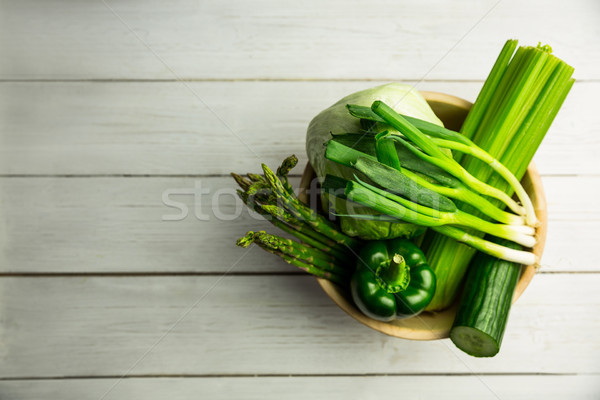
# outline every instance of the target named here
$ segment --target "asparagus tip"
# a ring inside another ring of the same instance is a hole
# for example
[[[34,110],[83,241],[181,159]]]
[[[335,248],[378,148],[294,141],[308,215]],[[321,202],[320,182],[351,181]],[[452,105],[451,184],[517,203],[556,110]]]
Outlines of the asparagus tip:
[[[298,159],[293,153],[292,155],[284,159],[280,167],[278,167],[277,171],[277,175],[283,177],[287,176],[289,174],[290,170],[294,168],[297,164],[298,163]]]
[[[242,176],[238,174],[231,172],[230,174],[236,182],[242,189],[247,190],[251,184],[252,183]]]
[[[245,248],[249,247],[255,240],[257,235],[258,234],[252,231],[248,231],[245,236],[244,236],[240,238],[236,241],[236,245],[240,247]]]
[[[263,177],[261,175],[252,173],[247,173],[248,178],[254,182],[259,182],[263,181]]]

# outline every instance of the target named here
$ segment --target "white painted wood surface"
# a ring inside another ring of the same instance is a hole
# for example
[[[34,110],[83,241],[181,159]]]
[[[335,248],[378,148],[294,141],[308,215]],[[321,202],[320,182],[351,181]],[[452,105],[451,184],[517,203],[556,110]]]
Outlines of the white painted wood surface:
[[[423,79],[484,79],[497,55],[499,46],[510,36],[534,45],[541,41],[551,43],[557,54],[578,67],[578,76],[582,79],[598,79],[600,58],[598,19],[600,6],[596,0],[572,0],[567,4],[559,0],[513,0],[401,2],[390,0],[365,2],[353,0],[257,1],[176,1],[118,2],[113,0],[73,2],[66,0],[27,0],[3,3],[1,45],[4,55],[0,60],[0,77],[8,79],[171,79],[175,76],[194,79]]]
[[[314,115],[349,93],[383,83],[362,81],[358,82],[152,82],[136,83],[62,82],[0,83],[0,174],[170,174],[227,174],[232,171],[260,172],[260,162],[277,165],[285,155],[296,153],[300,158],[302,166],[306,161],[304,140],[308,123]],[[600,140],[595,130],[600,124],[596,103],[600,82],[577,83],[536,156],[535,160],[542,174],[600,174],[600,163],[595,159],[600,150]],[[482,82],[406,82],[420,89],[450,93],[474,102]]]
[[[0,366],[0,375],[7,378],[72,376],[167,375],[272,375],[373,374],[518,373],[600,374],[600,344],[597,339],[600,321],[596,316],[600,311],[600,274],[542,274],[536,277],[512,310],[501,353],[492,359],[477,359],[462,353],[449,340],[417,342],[388,337],[359,324],[331,302],[311,276],[251,276],[120,277],[28,277],[6,278],[1,280],[3,362]]]
[[[144,2],[30,0],[0,4],[0,399],[98,399],[381,398],[393,393],[412,398],[547,399],[595,399],[600,397],[600,291],[600,267],[596,251],[600,220],[596,202],[600,180],[600,115],[596,106],[600,80],[600,3],[594,0],[558,1],[487,0],[480,2],[315,1],[148,1]],[[314,281],[257,249],[240,250],[232,242],[249,229],[272,229],[266,222],[254,219],[245,211],[233,221],[223,221],[238,212],[228,172],[258,172],[261,161],[275,166],[287,154],[296,153],[305,164],[304,133],[311,116],[349,92],[395,80],[473,100],[503,42],[510,36],[532,45],[541,40],[552,45],[557,55],[575,66],[577,82],[535,159],[542,174],[549,205],[549,233],[542,269],[513,309],[501,353],[493,359],[474,359],[457,350],[450,341],[412,342],[389,338],[358,324],[329,301]],[[195,198],[189,194],[169,195],[189,209],[182,221],[163,221],[178,211],[162,202],[165,191],[190,190],[197,184],[211,192]],[[195,213],[207,213],[208,221],[197,220]]]
[[[236,183],[229,177],[79,177],[75,178],[53,177],[0,177],[1,220],[0,241],[4,245],[0,257],[0,273],[144,273],[224,273],[245,251],[235,247],[235,240],[250,230],[279,231],[261,217],[250,213],[235,195]],[[543,179],[548,199],[549,225],[546,250],[542,260],[542,272],[560,272],[600,271],[595,259],[597,234],[600,230],[600,217],[595,194],[600,183],[600,176],[547,176]],[[276,257],[252,251],[235,272],[296,272]],[[186,192],[205,190],[207,194],[173,194],[168,197],[186,207],[188,216],[178,221],[163,221],[181,215],[180,210],[163,204],[163,194],[175,191]],[[291,181],[297,185],[297,178]]]
[[[377,400],[393,395],[399,397],[410,396],[419,399],[442,398],[448,400],[462,400],[466,398],[475,398],[481,400],[495,400],[500,399],[523,400],[538,399],[561,400],[573,398],[588,400],[597,400],[598,376],[593,375],[563,376],[388,376],[334,377],[328,376],[306,377],[228,377],[144,378],[130,378],[119,381],[115,379],[67,379],[44,381],[37,380],[0,382],[0,391],[13,400],[25,400],[41,398],[48,400],[96,400],[118,382],[104,399],[108,400],[138,398],[150,400],[162,400],[166,398],[177,400],[194,398],[224,400],[279,398],[304,400],[308,398],[324,398],[332,400],[345,400],[350,399]]]

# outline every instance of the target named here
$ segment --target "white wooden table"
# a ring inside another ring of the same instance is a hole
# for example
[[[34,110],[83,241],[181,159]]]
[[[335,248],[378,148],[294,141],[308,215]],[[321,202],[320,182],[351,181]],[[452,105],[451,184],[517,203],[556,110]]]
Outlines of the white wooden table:
[[[447,399],[600,399],[600,264],[598,257],[600,161],[600,114],[596,94],[600,87],[600,3],[595,0],[563,1],[340,1],[86,1],[32,0],[1,2],[0,43],[0,399],[308,399],[442,398]],[[250,229],[271,229],[266,222],[253,219],[230,194],[235,186],[228,172],[258,172],[261,161],[276,166],[284,156],[294,153],[305,163],[304,134],[311,116],[349,92],[394,80],[415,84],[418,89],[447,92],[473,101],[503,42],[511,36],[526,44],[550,43],[558,56],[575,66],[577,83],[535,158],[542,175],[549,203],[550,226],[542,269],[512,311],[501,354],[492,359],[474,359],[457,350],[450,341],[414,342],[386,337],[355,322],[323,295],[315,281],[256,248],[246,251],[234,247],[235,239]],[[180,221],[166,221],[178,211],[162,202],[164,196],[188,206],[188,216]]]

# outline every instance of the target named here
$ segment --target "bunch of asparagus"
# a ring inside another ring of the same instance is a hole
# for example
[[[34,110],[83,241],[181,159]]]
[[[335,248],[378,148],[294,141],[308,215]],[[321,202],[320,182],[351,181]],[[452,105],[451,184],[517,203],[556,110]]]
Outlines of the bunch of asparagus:
[[[256,232],[250,231],[237,241],[237,245],[245,248],[254,243],[267,251],[280,257],[285,261],[313,275],[340,284],[346,283],[352,270],[353,251],[347,251],[358,246],[358,241],[340,232],[336,225],[301,202],[296,195],[288,180],[288,174],[298,161],[294,154],[284,160],[276,173],[262,163],[263,175],[249,173],[244,177],[235,173],[231,174],[242,190],[237,191],[238,195],[249,208],[261,215],[277,227],[295,237],[298,241],[270,234],[263,231]]]

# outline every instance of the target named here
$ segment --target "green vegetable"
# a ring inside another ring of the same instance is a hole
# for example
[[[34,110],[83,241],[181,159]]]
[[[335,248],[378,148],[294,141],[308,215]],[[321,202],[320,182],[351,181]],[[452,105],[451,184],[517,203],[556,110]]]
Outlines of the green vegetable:
[[[434,273],[428,265],[422,251],[410,241],[403,239],[393,239],[386,241],[370,241],[360,250],[357,263],[357,267],[351,279],[351,291],[353,299],[358,308],[368,317],[383,321],[410,317],[418,314],[427,306],[434,294],[436,282]]]
[[[402,115],[403,118],[420,131],[429,136],[441,139],[451,140],[468,145],[472,145],[472,142],[463,135],[457,132],[450,130],[438,125],[416,118],[411,117],[406,115]],[[350,114],[358,118],[366,119],[376,123],[386,124],[386,121],[378,115],[369,107],[360,106],[352,104],[348,104],[347,107]]]
[[[284,185],[276,175],[264,164],[262,164],[264,175],[271,188],[277,197],[279,203],[282,207],[296,218],[309,224],[313,229],[337,243],[351,247],[355,245],[357,241],[339,232],[336,226],[310,208],[302,204],[293,194],[286,190]]]
[[[457,209],[451,212],[447,212],[425,206],[420,205],[402,197],[393,194],[369,184],[355,177],[357,183],[367,189],[388,199],[396,202],[400,205],[419,214],[418,218],[425,218],[437,220],[432,224],[422,221],[427,226],[455,225],[469,227],[502,238],[509,239],[528,247],[535,245],[535,238],[531,236],[534,232],[533,228],[526,226],[514,226],[491,223]],[[345,194],[348,196],[348,191],[357,190],[354,182],[350,183]]]
[[[456,207],[452,201],[446,197],[421,185],[408,177],[406,175],[401,167],[397,170],[383,164],[366,154],[340,144],[335,141],[330,141],[327,148],[326,157],[331,160],[353,168],[367,177],[372,181],[389,191],[404,196],[413,201],[426,206],[438,208],[443,211],[455,211]]]
[[[429,138],[390,107],[380,101],[375,101],[370,110],[377,116],[371,119],[380,118],[398,131],[390,131],[374,128],[379,132],[375,137],[377,158],[394,167],[389,167],[374,160],[371,156],[361,157],[361,152],[333,141],[328,143],[326,157],[341,164],[353,167],[377,186],[362,181],[357,175],[348,184],[344,194],[347,199],[380,213],[408,222],[427,227],[435,227],[437,232],[443,233],[485,252],[509,260],[524,263],[536,261],[534,254],[521,251],[515,251],[481,239],[455,227],[447,227],[447,225],[456,225],[474,229],[530,247],[536,244],[534,227],[521,225],[522,220],[517,220],[517,225],[495,224],[456,209],[454,204],[447,198],[439,194],[443,187],[430,183],[415,174],[410,178],[404,174],[395,150],[386,139],[391,138],[401,143],[415,155],[428,163],[444,169],[464,183],[491,196],[504,199],[505,203],[520,211],[520,207],[504,193],[474,178],[450,157],[441,150],[436,141],[446,147],[454,148],[484,160],[497,171],[523,195],[524,203],[528,204],[528,221],[535,223],[536,221],[531,201],[518,181],[497,161],[466,139],[462,142],[451,140]],[[370,216],[360,217],[359,213],[343,210],[339,215],[369,220]],[[366,116],[367,112],[355,106],[348,106],[349,110],[359,111],[356,115]],[[448,189],[464,188],[451,181],[454,187]],[[425,195],[425,199],[419,199],[419,194]],[[415,144],[407,142],[404,137],[410,140]],[[382,221],[378,217],[373,220]],[[476,197],[469,198],[476,201]],[[453,136],[447,134],[443,137]]]
[[[573,83],[573,68],[550,54],[548,47],[520,47],[515,53],[516,41],[508,41],[504,47],[460,131],[489,154],[501,162],[518,180],[522,178],[536,151],[563,102]],[[438,310],[448,307],[453,301],[475,251],[451,239],[438,235],[429,235],[426,253],[438,279],[438,290],[428,309]],[[472,157],[456,157],[471,175],[512,196],[512,188],[487,165]],[[459,208],[470,213],[477,213],[469,204],[457,203]],[[480,235],[472,231],[471,235]],[[496,206],[500,203],[492,201]]]
[[[502,78],[517,47],[518,42],[515,40],[508,40],[505,44],[498,57],[476,100],[466,118],[461,129],[461,133],[467,138],[471,139],[480,124],[489,105]],[[460,161],[461,156],[456,159]]]
[[[297,158],[292,156],[285,159],[275,173],[263,164],[264,175],[250,174],[245,177],[232,173],[233,177],[242,189],[237,193],[249,208],[262,215],[277,227],[295,237],[298,241],[269,234],[263,231],[257,232],[250,231],[236,242],[239,247],[247,247],[253,243],[267,251],[280,257],[285,261],[315,276],[340,284],[347,284],[351,270],[348,266],[353,264],[354,255],[351,249],[358,246],[358,242],[338,231],[338,227],[299,201],[287,179],[288,172],[297,164]]]
[[[367,153],[362,152],[355,148],[344,144],[336,138],[327,142],[325,157],[329,160],[333,161],[347,167],[352,168],[359,158],[371,159],[373,161],[377,162],[377,158]],[[338,176],[331,174],[326,174],[329,176]]]
[[[505,193],[489,185],[474,177],[440,149],[433,140],[425,135],[399,114],[386,104],[380,101],[375,101],[371,107],[373,111],[385,120],[389,124],[400,132],[415,144],[410,144],[399,135],[391,133],[387,135],[401,143],[421,159],[442,168],[465,184],[481,194],[500,200],[515,212],[519,214],[524,214],[524,209],[520,206]],[[418,150],[414,145],[417,145],[422,150]],[[533,209],[530,210],[534,213]]]
[[[450,334],[450,338],[458,348],[475,357],[491,357],[498,353],[503,337],[516,284],[518,280],[521,268],[520,264],[512,263],[482,254],[478,254],[474,259],[467,275],[465,284],[458,311]],[[502,245],[516,247],[508,241]]]
[[[371,238],[379,235],[383,237],[412,237],[423,233],[425,229],[417,225],[401,222],[392,223],[388,221],[376,220],[378,221],[367,220],[362,223],[358,223],[357,218],[345,217],[348,214],[368,216],[376,216],[375,212],[368,208],[360,206],[356,204],[348,204],[343,196],[343,190],[337,192],[337,196],[331,196],[329,191],[323,191],[322,197],[324,201],[328,201],[325,208],[331,213],[341,214],[340,221],[342,231],[352,236],[358,236],[364,238]],[[377,159],[369,154],[363,153],[352,147],[344,145],[339,136],[328,142],[327,146],[326,155],[327,159],[333,160],[344,166],[349,167],[345,175],[351,176],[352,171],[351,169],[359,157],[371,158],[375,163]],[[370,150],[375,151],[374,141],[372,139]],[[334,177],[334,175],[326,175],[330,177]],[[346,139],[348,135],[342,137]],[[364,138],[361,142],[365,142]]]
[[[359,157],[353,166],[358,171],[362,173],[372,181],[389,192],[401,195],[413,202],[429,207],[433,207],[441,211],[445,211],[452,212],[457,210],[455,204],[449,199],[436,192],[421,186],[401,172],[371,160],[367,158]]]
[[[523,263],[533,263],[537,260],[532,252],[518,251],[495,244],[472,235],[460,229],[445,225],[455,224],[482,230],[500,237],[510,237],[510,240],[521,242],[529,246],[533,243],[534,238],[524,233],[514,230],[510,230],[510,226],[495,225],[461,213],[444,213],[418,205],[361,181],[355,177],[356,182],[349,180],[345,193],[346,197],[352,201],[374,209],[382,214],[427,227],[465,243],[483,252],[508,260]]]
[[[249,231],[246,235],[237,241],[237,245],[244,248],[253,243],[258,245],[265,250],[280,257],[285,261],[313,275],[342,285],[347,283],[347,273],[349,272],[338,265],[336,259],[328,254],[299,242],[269,234],[263,231],[257,232]]]
[[[398,116],[414,128],[432,137],[431,141],[440,147],[458,151],[459,153],[471,155],[484,162],[507,181],[514,190],[525,208],[527,217],[527,223],[532,226],[538,225],[531,200],[520,183],[511,172],[495,159],[488,153],[480,148],[464,135],[428,122],[406,116]],[[348,105],[349,112],[356,117],[366,117],[381,124],[387,122],[373,111],[365,107],[353,105]]]
[[[398,167],[398,171],[377,162],[372,157],[332,140],[327,144],[326,157],[331,160],[347,166],[351,166],[382,188],[374,186],[362,181],[359,177],[355,176],[354,181],[347,184],[344,198],[383,214],[426,227],[436,227],[436,231],[442,233],[485,252],[509,260],[523,263],[535,262],[535,256],[531,253],[509,249],[476,237],[460,229],[444,225],[457,225],[475,229],[502,238],[509,239],[528,247],[535,245],[534,228],[526,226],[494,224],[458,210],[449,199],[416,183],[429,184],[416,174],[411,179],[407,177],[402,167]],[[428,146],[432,154],[436,154],[446,161],[454,163],[452,159],[441,153],[436,144],[423,136],[416,128],[412,127],[414,135],[423,147]],[[341,211],[335,210],[336,215],[363,220],[384,221],[380,216],[362,215],[349,207]],[[385,112],[393,118],[399,118],[388,106]],[[377,141],[388,133],[382,132],[375,137]],[[385,158],[396,164],[393,155]],[[429,186],[436,190],[436,185],[430,184]],[[387,107],[380,103],[379,107]],[[394,138],[402,140],[398,135]],[[382,151],[390,151],[389,147]],[[464,186],[456,186],[465,190]],[[439,192],[442,186],[437,186]],[[446,201],[451,206],[446,206]]]
[[[459,200],[469,204],[487,216],[499,222],[512,225],[521,225],[525,223],[525,218],[504,211],[464,185],[460,181],[439,168],[424,162],[403,146],[397,149],[401,166],[400,172],[422,188],[428,189],[448,198]],[[344,135],[335,137],[327,143],[326,158],[346,166],[351,167],[355,164],[359,157],[375,160],[376,158],[370,155],[376,152],[368,136],[361,135]],[[351,147],[353,142],[345,138],[360,136],[360,142],[357,138],[358,145]],[[368,107],[361,107],[370,111]]]
[[[452,141],[440,139],[433,139],[434,143],[441,147],[457,151],[461,153],[470,155],[484,162],[503,178],[504,178],[514,191],[521,202],[525,210],[527,224],[531,226],[537,226],[539,225],[532,202],[530,198],[521,184],[511,172],[501,163],[486,152],[476,146],[470,146]]]
[[[377,160],[383,165],[399,171],[401,168],[401,166],[397,151],[394,142],[385,138],[381,138],[378,134],[375,138],[375,145]]]
[[[452,187],[450,187],[430,182],[419,175],[403,168],[402,173],[423,187],[445,196],[471,205],[483,214],[499,222],[511,225],[523,225],[525,222],[524,218],[511,213],[506,212],[496,206],[458,181],[454,182]]]
[[[363,132],[360,120],[349,114],[345,104],[354,104],[369,106],[376,100],[381,100],[394,105],[397,111],[432,123],[442,125],[441,121],[434,114],[427,103],[418,92],[409,86],[396,83],[392,83],[361,91],[347,96],[323,111],[312,120],[307,130],[306,147],[310,162],[314,169],[321,183],[327,174],[348,179],[352,178],[352,170],[342,165],[328,161],[325,157],[325,145],[332,137],[332,132],[337,139],[341,133],[359,134]],[[383,239],[397,237],[411,237],[423,233],[423,228],[402,222],[394,223],[386,221],[366,221],[341,216],[340,221],[342,231],[351,236],[358,236],[365,239]],[[347,213],[345,200],[337,198],[330,199],[325,194],[322,199],[324,207],[327,211],[331,200],[336,211],[342,214]],[[368,209],[355,207],[353,211],[360,214],[377,215]],[[374,139],[369,137],[373,151],[369,154],[375,157]],[[345,142],[347,146],[352,147],[353,143]],[[404,165],[401,156],[399,161]]]
[[[367,158],[377,161],[375,149],[375,137],[367,135],[348,134],[346,135],[334,135],[334,138],[327,142],[325,156],[327,160],[333,161],[347,167],[352,167],[359,157]],[[446,185],[453,187],[460,184],[458,180],[441,169],[429,163],[425,163],[402,145],[397,145],[396,149],[401,166],[400,172],[409,170]],[[347,180],[354,173],[350,170],[344,169]],[[357,140],[356,144],[353,140]]]

